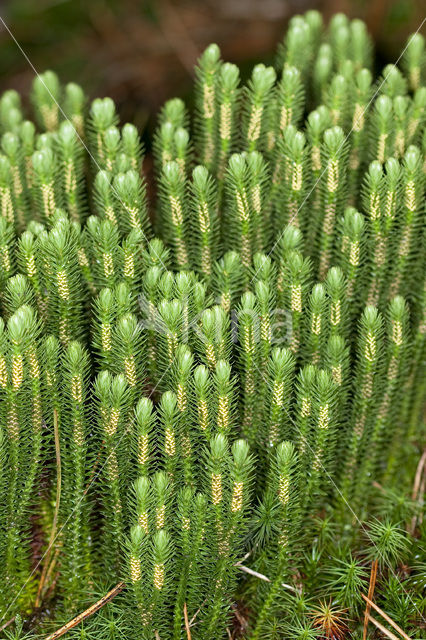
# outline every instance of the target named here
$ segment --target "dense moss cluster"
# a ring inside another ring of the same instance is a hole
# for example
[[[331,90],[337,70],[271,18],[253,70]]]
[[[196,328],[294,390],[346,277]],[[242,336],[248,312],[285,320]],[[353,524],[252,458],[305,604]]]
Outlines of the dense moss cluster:
[[[410,36],[398,66],[388,65],[378,79],[373,77],[373,48],[364,24],[337,14],[326,28],[316,11],[292,19],[273,66],[256,65],[248,82],[241,86],[238,67],[222,61],[217,45],[210,45],[197,62],[192,116],[179,98],[168,101],[161,110],[152,147],[155,177],[152,202],[148,203],[140,135],[132,124],[119,125],[114,103],[108,98],[88,102],[78,84],[61,85],[52,71],[35,78],[32,93],[36,125],[25,118],[18,93],[9,90],[0,99],[0,598],[1,632],[12,638],[47,635],[120,584],[115,599],[69,633],[69,637],[105,639],[218,640],[225,638],[346,638],[350,628],[360,638],[367,593],[411,638],[421,638],[426,564],[422,498],[425,482],[421,412],[425,388],[425,262],[424,241],[426,128],[425,43],[421,35]]]

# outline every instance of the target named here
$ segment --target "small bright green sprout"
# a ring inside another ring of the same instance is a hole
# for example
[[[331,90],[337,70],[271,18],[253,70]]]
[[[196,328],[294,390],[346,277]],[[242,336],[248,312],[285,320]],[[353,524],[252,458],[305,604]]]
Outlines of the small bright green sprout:
[[[32,160],[34,176],[33,191],[34,197],[38,205],[41,216],[42,222],[47,223],[51,220],[55,212],[61,201],[58,199],[56,191],[56,178],[58,170],[53,152],[50,148],[44,148],[33,153]]]
[[[94,157],[94,162],[97,170],[107,169],[107,158],[105,140],[105,135],[110,126],[114,126],[118,123],[118,118],[116,114],[114,102],[109,98],[102,99],[98,98],[92,102],[90,109],[90,116],[88,124],[88,129],[90,148],[91,153]]]
[[[219,47],[212,43],[203,53],[199,60],[196,69],[196,83],[195,88],[196,118],[194,123],[197,137],[196,144],[197,157],[200,163],[206,166],[207,169],[211,169],[215,156],[216,150],[215,146],[216,142],[218,119],[218,83],[221,64]]]
[[[162,448],[164,459],[164,467],[170,481],[177,482],[177,473],[181,470],[177,467],[180,454],[180,443],[179,441],[181,426],[179,419],[179,410],[177,404],[177,397],[175,393],[168,391],[162,395],[159,408],[160,420],[161,424]]]
[[[277,190],[275,195],[276,203],[275,207],[277,216],[276,225],[277,232],[288,224],[306,230],[305,213],[308,189],[310,185],[307,169],[307,160],[308,150],[304,134],[296,130],[292,124],[285,128],[282,139],[277,145],[278,151],[282,156],[282,184]]]
[[[269,283],[262,280],[257,280],[255,284],[255,295],[257,300],[259,312],[259,325],[260,355],[262,367],[264,367],[272,347],[273,335],[273,329],[272,325],[274,305],[274,293],[271,289]]]
[[[215,295],[215,300],[223,309],[227,313],[234,309],[242,289],[243,271],[240,257],[237,252],[231,251],[227,251],[220,260],[215,263],[212,282],[212,288]]]
[[[84,185],[83,148],[73,125],[66,121],[60,125],[58,133],[58,153],[60,160],[62,187],[64,194],[64,204],[72,220],[82,221],[85,211],[84,192]]]
[[[413,241],[422,224],[421,205],[424,195],[425,184],[421,172],[421,152],[416,146],[410,146],[404,156],[402,167],[402,175],[401,194],[402,198],[401,217],[401,227],[397,241],[397,245],[394,249],[396,255],[392,267],[392,278],[389,291],[390,297],[403,293],[402,282],[410,282],[413,272],[415,273],[415,266],[419,256],[419,246],[415,246]]]
[[[281,78],[278,84],[277,99],[277,131],[282,132],[291,124],[297,126],[303,113],[304,103],[304,88],[300,71],[295,67],[286,67],[283,71]]]
[[[308,304],[309,310],[307,317],[307,324],[305,328],[305,339],[304,343],[305,355],[305,359],[315,365],[318,365],[322,356],[330,321],[327,317],[327,307],[326,288],[321,284],[315,284],[310,295]]]
[[[162,206],[161,216],[164,229],[166,230],[167,238],[173,249],[173,256],[174,262],[179,269],[187,269],[189,266],[189,251],[187,233],[187,213],[185,187],[185,180],[182,176],[178,163],[174,161],[166,164],[160,178],[160,190]]]
[[[362,168],[361,165],[362,158],[365,156],[368,144],[368,137],[367,114],[371,98],[372,88],[372,74],[368,69],[362,68],[357,73],[355,77],[355,83],[354,102],[350,105],[351,113],[351,147],[349,153],[349,173],[348,177],[349,185],[349,195],[355,201],[359,184],[359,175]]]
[[[199,327],[196,330],[199,343],[199,352],[206,365],[211,369],[215,368],[219,360],[230,358],[231,346],[230,319],[221,306],[215,306],[211,309],[205,309],[201,314]]]
[[[383,82],[379,84],[381,93],[388,96],[393,99],[397,96],[404,96],[407,92],[407,82],[403,75],[396,65],[390,64],[384,68],[382,74]]]
[[[160,124],[171,123],[174,128],[185,127],[187,126],[188,118],[184,102],[179,98],[173,98],[165,103],[162,108],[159,115],[159,120]]]
[[[283,41],[279,46],[278,51],[278,68],[283,70],[289,66],[293,66],[299,69],[306,80],[310,74],[309,67],[318,44],[318,18],[310,20],[298,15],[292,17],[289,23],[289,28]]]
[[[238,100],[240,91],[239,86],[239,70],[237,66],[230,63],[223,63],[220,68],[217,93],[218,95],[217,117],[219,142],[216,149],[216,155],[215,164],[218,178],[221,182],[223,178],[227,162],[236,140],[237,132]]]
[[[6,315],[9,316],[13,315],[21,306],[27,306],[34,307],[35,301],[34,291],[26,277],[22,274],[18,274],[9,278],[6,285],[4,295],[5,300],[4,301]]]
[[[129,159],[131,164],[131,169],[137,172],[141,170],[143,158],[143,146],[137,129],[132,123],[126,123],[123,127],[121,132],[122,138],[122,147],[123,151]]]
[[[65,115],[71,122],[75,129],[77,136],[84,139],[85,131],[84,121],[85,119],[86,97],[82,88],[77,83],[69,82],[64,89],[64,111]]]
[[[90,254],[93,259],[93,272],[96,288],[111,287],[117,283],[120,270],[119,236],[117,227],[107,219],[102,220],[92,215],[87,222],[87,228]]]
[[[121,173],[115,176],[112,189],[117,202],[118,219],[120,228],[122,233],[127,233],[134,229],[146,234],[149,228],[146,199],[146,186],[136,171],[132,169],[125,174]]]
[[[394,121],[393,104],[391,98],[386,95],[379,96],[374,104],[374,110],[371,117],[370,150],[370,159],[375,159],[382,165],[390,156],[393,148],[394,126]]]
[[[270,222],[265,214],[269,190],[267,185],[269,176],[267,164],[259,152],[254,151],[247,154],[248,180],[249,188],[248,195],[252,212],[253,224],[253,233],[252,242],[254,251],[262,251],[268,244],[270,233]]]
[[[355,19],[351,21],[349,26],[351,39],[350,44],[350,58],[354,61],[355,70],[366,68],[370,69],[372,65],[372,50],[373,48],[371,38],[367,30],[366,24],[361,20]]]
[[[369,546],[368,554],[370,557],[378,560],[380,566],[392,566],[401,561],[407,554],[409,550],[409,544],[405,532],[396,524],[391,523],[389,520],[382,522],[376,520],[370,523],[369,529],[366,535]]]
[[[156,161],[156,167],[158,174],[165,167],[167,163],[172,161],[175,156],[174,141],[174,136],[175,128],[171,122],[165,122],[160,126],[155,135],[153,146],[154,148],[154,153]]]
[[[364,295],[361,289],[365,262],[364,249],[366,240],[365,237],[365,220],[363,216],[352,207],[348,207],[345,211],[341,224],[339,253],[339,263],[347,279],[347,284],[346,293],[351,311],[352,318],[356,314],[355,301],[357,307],[361,306]],[[359,299],[361,299],[361,305]]]
[[[141,398],[135,408],[135,412],[137,435],[137,444],[136,457],[139,475],[147,476],[149,468],[152,463],[155,438],[155,431],[156,417],[153,408],[152,401],[148,398]]]
[[[406,136],[407,144],[420,144],[421,124],[424,122],[426,114],[426,87],[419,87],[415,92],[411,103],[409,103],[407,122],[406,121],[407,131]]]
[[[336,335],[331,335],[327,344],[324,360],[327,368],[330,372],[334,383],[340,388],[338,392],[339,394],[338,402],[342,405],[344,404],[346,396],[348,381],[349,357],[349,351],[345,341],[342,336]]]
[[[333,126],[339,126],[346,129],[348,118],[348,83],[344,76],[340,74],[336,74],[331,80],[326,96],[325,103],[329,109]]]
[[[40,125],[45,131],[54,131],[58,128],[60,116],[60,110],[59,103],[61,100],[61,89],[58,78],[54,72],[50,71],[49,71],[35,77],[33,84],[31,96],[37,118]]]
[[[187,174],[188,167],[190,166],[191,158],[190,138],[187,130],[183,128],[179,128],[175,131],[174,135],[175,155],[174,159],[179,166],[181,174],[185,178]]]
[[[16,90],[11,89],[5,91],[2,95],[0,99],[0,119],[2,126],[4,130],[8,131],[12,130],[9,125],[11,124],[10,113],[11,111],[16,112],[21,112],[22,105],[21,96]]]
[[[294,373],[295,362],[294,357],[289,350],[277,347],[272,350],[270,358],[268,362],[268,374],[267,399],[265,405],[266,430],[267,440],[270,446],[275,446],[280,442],[289,437],[291,431],[290,416],[290,410],[292,377]]]
[[[325,283],[327,292],[329,299],[329,327],[330,335],[340,335],[346,338],[348,326],[348,308],[346,296],[346,282],[343,272],[338,267],[334,267],[329,270]]]
[[[272,89],[276,79],[276,73],[272,67],[266,67],[262,64],[258,64],[254,69],[244,96],[244,109],[243,132],[244,140],[246,140],[247,150],[251,151],[263,149],[263,145],[262,134],[266,131],[267,120],[266,122],[268,101],[271,97]]]
[[[314,62],[313,75],[313,88],[317,102],[322,103],[325,98],[328,85],[330,81],[333,69],[333,55],[331,46],[327,43],[323,43],[319,48],[317,57]]]
[[[6,217],[0,217],[0,263],[1,267],[0,274],[0,286],[2,290],[5,283],[9,277],[13,275],[14,271],[15,255],[14,247],[15,243],[15,236],[13,226],[13,224],[7,221]]]
[[[193,234],[193,238],[191,243],[192,263],[194,268],[208,279],[212,276],[213,263],[217,256],[218,252],[218,240],[219,224],[217,212],[217,190],[213,179],[205,167],[199,165],[194,170],[192,174],[191,215],[191,230]]]
[[[279,273],[278,304],[277,311],[278,313],[277,322],[282,328],[281,333],[289,342],[289,346],[295,355],[299,352],[304,315],[307,305],[312,265],[309,259],[304,259],[300,251],[289,251],[288,255],[281,261],[282,266]]]
[[[399,207],[399,199],[401,179],[401,164],[394,158],[390,158],[385,165],[386,174],[383,197],[383,215],[384,237],[386,255],[385,259],[387,264],[389,264],[390,254],[392,247],[390,240],[391,233],[396,221],[397,212]],[[389,282],[389,278],[384,277],[381,286],[381,294]]]
[[[216,415],[215,431],[222,433],[228,436],[234,427],[235,421],[235,380],[231,374],[231,368],[228,362],[224,360],[219,360],[216,365],[213,376],[211,396],[211,402],[213,406],[213,415]]]
[[[226,220],[228,227],[227,234],[224,239],[226,249],[236,250],[240,251],[242,264],[246,269],[251,266],[252,257],[255,249],[253,239],[254,213],[251,198],[251,189],[250,170],[248,166],[246,157],[242,154],[233,154],[229,160],[226,178],[225,187],[228,194],[228,207],[226,213]]]
[[[19,137],[16,133],[7,132],[2,137],[2,149],[9,161],[13,188],[12,189],[13,194],[12,197],[15,204],[15,210],[16,222],[19,230],[23,230],[24,224],[28,216],[28,196],[26,188],[24,164],[22,151]]]
[[[347,154],[346,140],[342,129],[337,126],[325,131],[322,150],[324,171],[322,177],[322,219],[318,242],[319,256],[319,272],[320,278],[324,278],[330,264],[333,246],[333,240],[336,221],[342,212],[346,190],[346,167],[345,163]]]
[[[402,62],[404,70],[408,78],[409,84],[411,90],[417,90],[422,80],[422,75],[424,71],[425,43],[424,36],[418,33],[409,36],[406,48],[405,48]]]
[[[0,156],[0,206],[2,217],[7,222],[11,224],[17,225],[16,214],[13,199],[13,186],[10,162],[6,156]]]

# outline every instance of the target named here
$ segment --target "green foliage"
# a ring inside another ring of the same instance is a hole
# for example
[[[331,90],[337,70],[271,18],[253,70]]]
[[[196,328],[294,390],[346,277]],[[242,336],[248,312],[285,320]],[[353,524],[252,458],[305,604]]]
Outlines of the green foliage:
[[[121,126],[113,100],[99,97],[90,104],[78,84],[63,86],[51,71],[36,77],[31,95],[36,125],[27,119],[18,93],[9,90],[0,99],[0,627],[13,617],[6,637],[25,637],[26,628],[43,635],[97,601],[122,580],[118,597],[69,635],[78,638],[135,638],[169,640],[226,638],[342,638],[348,628],[360,636],[371,565],[378,568],[375,599],[410,637],[419,637],[423,592],[425,531],[421,513],[424,466],[417,466],[424,437],[425,357],[424,211],[426,132],[425,50],[422,35],[411,36],[398,67],[389,64],[377,80],[373,77],[372,46],[364,24],[337,13],[326,28],[318,12],[292,17],[274,66],[257,65],[244,87],[237,66],[223,61],[214,43],[201,55],[196,68],[193,119],[180,98],[169,100],[160,112],[153,143],[154,183],[148,202],[140,134],[130,122]]]

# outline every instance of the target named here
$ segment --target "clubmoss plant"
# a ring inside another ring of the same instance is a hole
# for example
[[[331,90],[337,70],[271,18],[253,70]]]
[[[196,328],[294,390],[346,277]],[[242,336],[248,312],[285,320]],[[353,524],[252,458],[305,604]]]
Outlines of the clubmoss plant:
[[[380,69],[365,24],[337,13],[326,26],[317,10],[292,17],[273,64],[257,64],[245,84],[237,66],[225,61],[214,43],[202,53],[195,68],[194,114],[179,97],[166,101],[146,155],[153,157],[153,177],[145,178],[142,135],[132,123],[121,123],[115,104],[108,96],[90,101],[78,84],[63,85],[51,70],[36,77],[31,94],[35,123],[15,90],[0,95],[0,628],[7,638],[60,637],[66,630],[70,638],[105,640],[196,640],[360,637],[378,632],[420,639],[423,612],[425,526],[423,521],[425,357],[424,207],[426,154],[426,62],[424,37],[411,35],[399,63]],[[368,595],[377,608],[373,616],[362,597]]]

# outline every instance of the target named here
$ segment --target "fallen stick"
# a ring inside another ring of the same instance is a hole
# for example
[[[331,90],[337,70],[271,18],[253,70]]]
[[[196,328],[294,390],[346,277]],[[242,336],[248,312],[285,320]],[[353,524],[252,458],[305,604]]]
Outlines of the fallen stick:
[[[2,631],[8,627],[8,626],[14,622],[15,618],[15,616],[12,617],[12,618],[5,623],[0,627],[0,631]]]
[[[421,480],[426,463],[426,448],[421,457],[417,466],[413,488],[412,493],[412,500],[417,501],[421,498],[423,494],[422,489],[422,484]],[[409,532],[413,536],[416,527],[417,521],[417,517],[415,514],[412,519],[410,529],[409,527]],[[419,524],[421,524],[421,519],[422,513],[419,517]]]
[[[367,636],[367,630],[369,618],[370,608],[371,605],[369,604],[372,600],[374,593],[377,575],[378,564],[378,560],[374,560],[372,563],[369,586],[367,603],[365,612],[364,617],[363,640],[366,640]]]
[[[185,625],[187,636],[187,640],[192,640],[191,637],[190,627],[188,619],[187,606],[185,601],[183,609]]]
[[[63,635],[99,610],[117,595],[125,588],[125,582],[120,582],[102,598],[83,612],[59,629],[48,636],[45,640],[55,640]]]
[[[385,627],[369,614],[368,617],[369,621],[370,621],[382,632],[391,640],[399,640],[399,638]]]
[[[363,594],[361,594],[364,600],[382,616],[401,636],[407,640],[411,640],[407,634],[403,630],[376,604]]]

